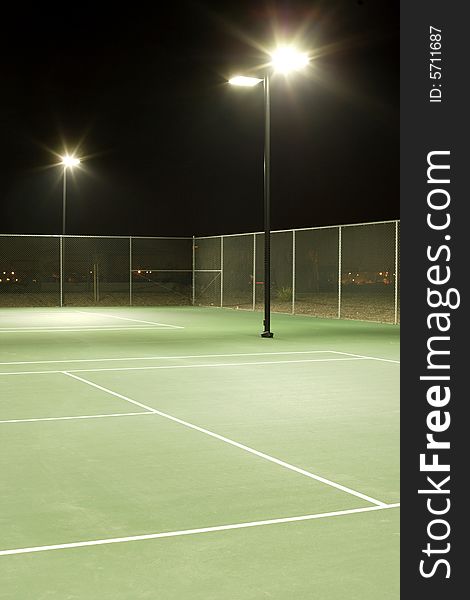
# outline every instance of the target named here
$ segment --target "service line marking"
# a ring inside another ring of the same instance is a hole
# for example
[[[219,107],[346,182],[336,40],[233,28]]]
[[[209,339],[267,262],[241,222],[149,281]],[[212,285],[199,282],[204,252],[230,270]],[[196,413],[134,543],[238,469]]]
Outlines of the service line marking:
[[[88,359],[71,359],[28,361],[16,361],[0,362],[0,365],[13,365],[70,363],[103,362],[126,361],[155,360],[165,359],[181,359],[204,358],[217,358],[255,356],[299,355],[312,354],[327,354],[333,351],[325,350],[312,350],[310,351],[292,351],[241,353],[218,354],[186,355],[160,356],[132,357],[94,358]]]
[[[399,363],[399,361],[377,357],[372,357],[330,350],[311,350],[309,351],[290,351],[268,352],[238,353],[214,354],[186,355],[161,355],[138,357],[110,357],[83,359],[76,359],[72,358],[68,359],[29,361],[10,361],[0,362],[1,366],[10,365],[56,364],[71,363],[105,362],[128,361],[170,360],[176,359],[220,358],[237,357],[260,356],[276,356],[297,355],[320,354],[339,354],[367,360],[374,360]],[[125,328],[126,329],[134,330],[145,329],[155,329],[151,327]]]
[[[86,415],[68,416],[52,417],[32,418],[18,419],[0,420],[0,424],[15,423],[31,422],[50,421],[73,420],[82,419],[89,419],[111,417],[120,417],[129,416],[146,415],[155,414],[148,411],[143,412],[113,413],[108,414]]]
[[[197,364],[164,365],[152,366],[126,367],[111,367],[80,369],[68,369],[67,373],[77,373],[100,372],[114,371],[118,372],[148,370],[156,370],[208,368],[247,366],[252,366],[279,365],[324,362],[336,362],[359,361],[366,359],[355,357],[350,357],[348,358],[307,359],[301,360],[279,361],[264,361],[248,362]],[[55,374],[65,372],[62,370],[45,370],[41,371],[26,371],[0,372],[0,376],[9,375]]]
[[[305,470],[250,447],[189,422],[185,421],[167,413],[160,411],[100,385],[66,371],[63,371],[64,374],[104,392],[124,400],[142,408],[179,424],[207,435],[271,462],[290,470],[357,497],[367,501],[375,505],[385,507],[385,503],[355,490]]]
[[[10,549],[0,551],[0,556],[31,553],[91,546],[139,541],[215,532],[249,528],[254,527],[296,522],[306,521],[369,512],[380,510],[385,510],[400,507],[399,503],[391,504],[338,511],[272,519],[223,525],[193,529],[138,535],[114,538],[110,538],[41,546]]]

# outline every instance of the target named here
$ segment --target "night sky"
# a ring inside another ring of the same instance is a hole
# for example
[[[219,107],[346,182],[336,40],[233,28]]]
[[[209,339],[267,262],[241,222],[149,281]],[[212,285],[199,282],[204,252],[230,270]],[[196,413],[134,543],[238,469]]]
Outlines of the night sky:
[[[233,74],[244,74],[269,60],[265,52],[281,41],[294,41],[313,57],[307,71],[287,77],[276,75],[272,81],[272,228],[279,229],[399,218],[399,77],[398,0],[313,0],[309,2],[251,2],[203,2],[147,3],[76,5],[41,3],[34,8],[20,3],[2,18],[0,122],[2,142],[0,174],[1,233],[61,233],[61,167],[51,167],[65,149],[87,159],[68,185],[67,234],[193,235],[256,231],[263,228],[262,160],[263,156],[263,88],[241,89],[225,84]]]

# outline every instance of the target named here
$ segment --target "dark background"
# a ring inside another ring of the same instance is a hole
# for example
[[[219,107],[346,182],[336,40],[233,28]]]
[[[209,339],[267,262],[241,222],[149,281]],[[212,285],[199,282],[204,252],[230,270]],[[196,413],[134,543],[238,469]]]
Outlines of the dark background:
[[[331,0],[304,2],[200,2],[156,3],[151,8],[141,1],[118,9],[118,3],[20,5],[2,17],[0,75],[2,80],[0,102],[1,152],[0,169],[1,233],[61,233],[61,167],[49,167],[65,149],[87,158],[68,186],[67,233],[86,234],[181,235],[230,233],[262,229],[263,96],[261,87],[252,89],[231,88],[225,79],[268,61],[265,51],[275,46],[276,40],[295,41],[314,57],[306,72],[272,78],[272,229],[393,219],[398,217],[399,193],[398,99],[399,95],[399,2],[383,0]]]

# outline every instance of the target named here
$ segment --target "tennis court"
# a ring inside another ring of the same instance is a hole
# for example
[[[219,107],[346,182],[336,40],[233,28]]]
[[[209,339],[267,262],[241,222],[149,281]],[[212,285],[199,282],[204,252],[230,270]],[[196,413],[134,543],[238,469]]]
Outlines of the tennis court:
[[[396,599],[399,594],[399,328],[395,325],[273,314],[274,339],[260,339],[260,314],[249,311],[194,307],[85,308],[0,309],[0,377],[3,391],[0,407],[2,492],[0,506],[2,536],[0,546],[1,598],[16,599],[241,599],[308,599],[343,600]]]

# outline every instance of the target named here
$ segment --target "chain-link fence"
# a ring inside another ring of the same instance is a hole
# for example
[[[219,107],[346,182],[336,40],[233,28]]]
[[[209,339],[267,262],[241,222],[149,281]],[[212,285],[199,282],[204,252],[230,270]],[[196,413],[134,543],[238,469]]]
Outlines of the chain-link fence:
[[[193,243],[191,238],[144,238],[132,237],[130,241],[131,266],[130,289],[130,303],[134,305],[188,305],[192,303],[192,249]]]
[[[137,305],[188,305],[192,303],[192,249],[193,243],[191,238],[148,238],[105,236],[56,236],[0,235],[0,306],[87,306],[91,305],[114,306]]]
[[[223,286],[222,267],[224,260],[223,237],[212,237],[210,238],[196,238],[194,242],[193,262],[194,272],[193,298],[195,303],[200,305],[219,306],[223,306]]]
[[[49,236],[0,236],[0,306],[54,306],[59,303],[61,274],[60,247],[60,238]]]
[[[399,221],[279,231],[271,232],[271,306],[273,311],[329,318],[340,318],[399,323]],[[263,309],[264,289],[264,233],[246,234],[195,238],[195,268],[194,305],[213,305],[255,310]]]
[[[264,297],[264,233],[187,238],[172,238],[100,236],[58,236],[0,235],[0,306],[61,306],[190,305],[232,307],[241,309],[262,310]],[[399,319],[399,221],[302,229],[271,232],[271,303],[273,311],[329,318],[343,318],[398,323]]]
[[[63,303],[68,306],[86,306],[95,304],[112,305],[122,305],[129,301],[129,241],[125,238],[69,237],[64,237],[62,247],[63,271]]]

